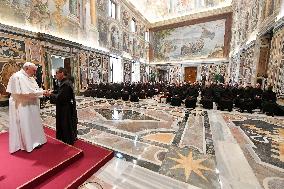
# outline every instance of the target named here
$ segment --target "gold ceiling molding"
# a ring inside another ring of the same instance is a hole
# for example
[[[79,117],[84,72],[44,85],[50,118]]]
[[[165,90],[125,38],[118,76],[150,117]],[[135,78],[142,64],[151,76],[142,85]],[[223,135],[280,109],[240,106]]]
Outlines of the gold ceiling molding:
[[[164,26],[187,21],[203,18],[210,16],[215,16],[226,13],[229,13],[233,11],[232,8],[231,4],[230,6],[222,7],[214,9],[211,9],[207,11],[197,12],[199,13],[191,14],[187,15],[178,17],[171,19],[161,21],[153,23],[150,24],[150,29],[153,28]]]
[[[139,17],[139,18],[145,22],[144,24],[145,24],[147,28],[149,28],[151,23],[146,19],[134,5],[130,2],[128,1],[130,0],[121,0],[122,3],[135,13],[135,15]]]
[[[176,64],[191,65],[195,65],[195,64],[197,65],[206,63],[210,64],[227,63],[229,62],[229,59],[227,58],[205,58],[203,59],[198,59],[182,60],[168,61],[154,62],[150,62],[151,65],[161,65]]]

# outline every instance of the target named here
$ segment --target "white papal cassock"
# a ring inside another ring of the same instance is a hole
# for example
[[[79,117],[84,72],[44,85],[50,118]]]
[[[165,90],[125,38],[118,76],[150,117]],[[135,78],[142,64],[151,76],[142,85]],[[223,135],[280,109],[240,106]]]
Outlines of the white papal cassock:
[[[30,152],[36,147],[47,142],[46,137],[43,130],[42,121],[40,115],[39,101],[39,97],[43,95],[43,91],[38,85],[33,77],[29,77],[24,70],[20,70],[12,75],[9,80],[7,87],[7,92],[11,93],[9,100],[9,152],[12,153],[17,151],[21,149]]]

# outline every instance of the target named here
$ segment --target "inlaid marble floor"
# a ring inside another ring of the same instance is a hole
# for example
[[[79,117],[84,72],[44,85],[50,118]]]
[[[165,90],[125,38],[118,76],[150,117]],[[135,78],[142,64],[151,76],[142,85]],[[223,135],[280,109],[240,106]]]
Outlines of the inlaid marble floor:
[[[243,114],[236,112],[222,112],[215,110],[205,110],[198,108],[194,110],[162,104],[152,99],[143,100],[138,103],[110,100],[78,97],[77,105],[79,121],[78,129],[79,138],[115,151],[115,158],[85,182],[80,188],[88,189],[97,188],[118,188],[122,189],[133,188],[155,188],[159,189],[192,188],[227,188],[242,189],[259,188],[272,189],[283,188],[284,184],[284,119],[256,114]],[[55,107],[51,106],[42,110],[42,118],[45,125],[55,129]],[[2,108],[0,112],[0,132],[8,128],[8,108]]]

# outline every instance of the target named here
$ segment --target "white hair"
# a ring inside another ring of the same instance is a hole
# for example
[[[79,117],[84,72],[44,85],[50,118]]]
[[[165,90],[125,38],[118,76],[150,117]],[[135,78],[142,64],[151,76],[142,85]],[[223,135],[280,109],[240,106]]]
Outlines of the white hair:
[[[30,62],[26,62],[23,66],[23,69],[30,67],[32,67],[36,69],[38,68],[35,64]]]

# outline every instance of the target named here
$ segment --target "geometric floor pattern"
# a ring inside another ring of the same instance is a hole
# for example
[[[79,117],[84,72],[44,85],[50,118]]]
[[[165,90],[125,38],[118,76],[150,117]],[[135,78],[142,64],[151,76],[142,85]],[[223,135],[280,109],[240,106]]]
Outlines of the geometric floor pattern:
[[[177,180],[202,188],[220,188],[216,171],[216,163],[212,136],[208,119],[207,111],[190,111],[184,108],[158,104],[153,100],[137,103],[112,100],[89,98],[78,100],[77,108],[79,123],[78,130],[79,138],[98,145],[114,150],[117,156],[142,167]],[[50,127],[55,127],[54,111],[54,107],[45,110],[42,114],[43,122]]]
[[[271,189],[284,187],[284,119],[280,117],[270,117],[256,113],[252,114],[239,113],[235,111],[229,113],[215,110],[205,110],[198,108],[194,110],[181,107],[176,107],[160,103],[153,99],[142,100],[138,103],[126,102],[119,100],[113,100],[77,97],[77,109],[79,122],[78,127],[79,138],[115,151],[115,158],[83,184],[80,188],[86,189],[95,188],[185,188],[258,188]],[[41,114],[44,125],[55,129],[55,106],[43,109]],[[7,130],[8,120],[7,112],[8,108],[4,108],[0,113],[0,131]],[[243,158],[240,164],[231,163]],[[239,152],[234,155],[230,156],[230,152],[234,152],[234,150]],[[251,176],[244,174],[252,172]],[[229,151],[229,155],[224,152]],[[251,181],[255,178],[255,182]]]
[[[232,133],[237,140],[243,151],[246,157],[258,178],[260,182],[264,188],[283,188],[284,184],[284,121],[283,117],[273,117],[262,115],[233,113],[221,113]]]
[[[241,116],[228,115],[224,114],[226,120],[230,119],[234,123],[236,127],[239,127],[240,132],[242,132],[244,136],[250,144],[252,150],[252,155],[256,155],[259,160],[265,164],[274,167],[284,170],[284,120],[275,118],[267,117]]]

